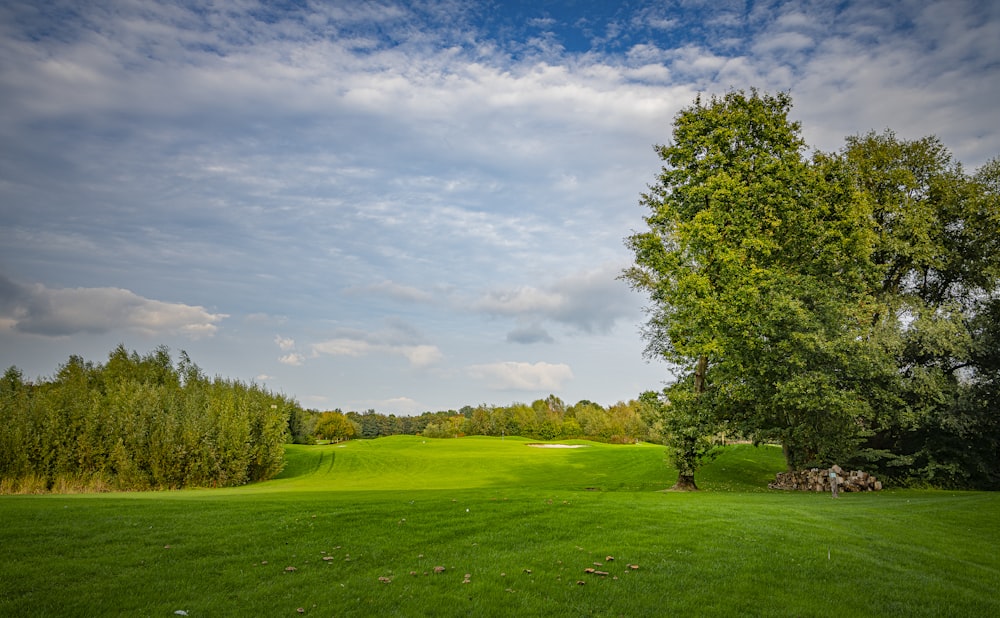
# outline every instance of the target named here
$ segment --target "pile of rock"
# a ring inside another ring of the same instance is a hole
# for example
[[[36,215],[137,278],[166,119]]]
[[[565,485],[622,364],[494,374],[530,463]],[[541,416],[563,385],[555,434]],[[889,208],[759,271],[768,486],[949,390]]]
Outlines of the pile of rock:
[[[767,485],[770,489],[793,490],[823,492],[831,492],[831,471],[835,473],[839,490],[849,492],[878,491],[882,489],[882,483],[868,473],[861,471],[852,471],[845,473],[839,466],[835,465],[827,469],[814,468],[807,470],[777,473],[775,481]]]

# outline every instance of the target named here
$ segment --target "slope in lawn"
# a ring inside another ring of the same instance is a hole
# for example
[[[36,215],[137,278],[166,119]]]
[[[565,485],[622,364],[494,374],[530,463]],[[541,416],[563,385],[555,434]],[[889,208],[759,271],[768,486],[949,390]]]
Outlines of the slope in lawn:
[[[1000,615],[995,589],[1000,567],[995,549],[1000,540],[1000,494],[904,491],[846,495],[835,501],[829,495],[764,491],[766,481],[782,466],[780,449],[733,445],[700,473],[701,493],[664,493],[677,474],[663,463],[663,448],[646,445],[615,446],[590,443],[579,449],[538,449],[519,439],[471,438],[432,441],[403,436],[338,446],[291,447],[283,478],[244,488],[72,496],[0,496],[0,616],[172,615],[180,609],[192,616],[310,615],[365,616],[524,616],[547,615],[648,616],[977,616]]]
[[[376,440],[362,440],[334,445],[288,445],[286,469],[274,480],[254,487],[259,490],[365,490],[464,489],[513,486],[571,490],[609,491],[651,491],[669,487],[675,481],[677,472],[665,463],[664,447],[650,444],[611,445],[585,441],[569,441],[575,448],[537,448],[538,442],[519,438],[468,437],[459,439],[428,439],[412,436],[393,436]],[[719,458],[704,468],[699,475],[700,486],[707,490],[748,491],[764,490],[766,485],[783,466],[779,448],[735,445],[726,448]]]

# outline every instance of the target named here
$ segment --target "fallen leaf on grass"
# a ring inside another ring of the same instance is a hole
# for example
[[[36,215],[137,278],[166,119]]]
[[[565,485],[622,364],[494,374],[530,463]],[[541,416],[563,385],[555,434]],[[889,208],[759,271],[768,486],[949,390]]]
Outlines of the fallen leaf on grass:
[[[443,566],[435,566],[433,570],[436,573],[441,573],[445,571],[447,569]]]
[[[614,560],[613,556],[608,555],[605,560],[607,562],[613,561]]]
[[[293,572],[297,571],[297,568],[293,566],[287,566],[284,570],[284,571],[289,572]]]
[[[380,582],[387,584],[392,582],[391,578],[383,576],[382,576],[378,578],[379,582]]]
[[[305,613],[305,609],[303,607],[299,607],[296,611],[300,614],[304,614]]]
[[[628,568],[632,570],[637,570],[639,569],[639,565],[637,564],[628,564],[627,567]]]

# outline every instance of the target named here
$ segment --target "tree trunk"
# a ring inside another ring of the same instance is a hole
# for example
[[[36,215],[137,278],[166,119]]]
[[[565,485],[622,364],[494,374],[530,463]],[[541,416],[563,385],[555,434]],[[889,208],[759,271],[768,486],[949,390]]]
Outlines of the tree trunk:
[[[698,397],[705,391],[705,381],[708,365],[708,361],[707,356],[701,355],[697,362],[694,375],[694,391]],[[680,471],[676,483],[669,489],[672,491],[698,491],[693,470]]]
[[[786,464],[786,468],[788,472],[792,472],[796,471],[798,464],[796,450],[786,441],[782,441],[782,449]]]
[[[694,474],[689,474],[679,473],[677,481],[670,489],[670,491],[698,491],[695,481]]]
[[[694,392],[699,395],[705,391],[705,378],[706,377],[708,361],[707,356],[703,355],[699,357],[695,370],[694,379]]]

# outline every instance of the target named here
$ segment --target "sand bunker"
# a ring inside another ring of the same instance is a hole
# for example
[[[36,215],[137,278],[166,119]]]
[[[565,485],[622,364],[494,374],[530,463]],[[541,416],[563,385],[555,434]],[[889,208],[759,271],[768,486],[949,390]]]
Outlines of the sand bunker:
[[[556,444],[530,443],[526,445],[528,446],[540,448],[581,448],[587,446],[585,445]]]

